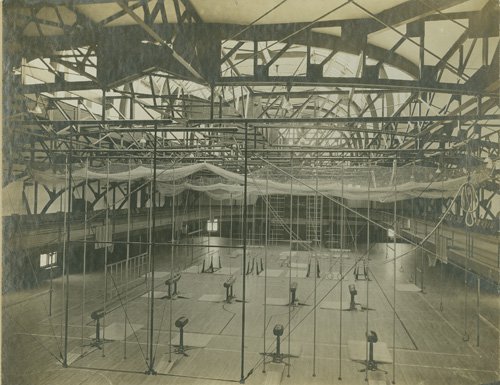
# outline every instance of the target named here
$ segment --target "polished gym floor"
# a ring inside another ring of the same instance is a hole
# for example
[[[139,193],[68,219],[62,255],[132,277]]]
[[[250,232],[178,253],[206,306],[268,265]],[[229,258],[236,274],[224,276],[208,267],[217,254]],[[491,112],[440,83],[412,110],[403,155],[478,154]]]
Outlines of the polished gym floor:
[[[374,244],[370,246],[369,280],[354,280],[353,265],[365,252],[364,248],[344,252],[324,250],[317,252],[320,270],[319,278],[314,276],[314,260],[308,252],[298,251],[290,253],[289,246],[267,246],[267,279],[257,272],[266,259],[264,247],[248,247],[248,261],[256,260],[252,272],[246,275],[246,299],[244,372],[247,384],[363,384],[366,376],[369,384],[436,384],[486,384],[499,380],[499,296],[483,281],[479,291],[474,277],[469,277],[467,286],[463,271],[439,264],[421,269],[419,252],[411,252],[398,259],[395,267],[391,259],[394,255],[393,244]],[[214,273],[200,273],[201,265],[190,266],[190,249],[178,247],[172,259],[169,250],[158,248],[156,265],[153,346],[155,375],[143,374],[148,369],[149,307],[144,284],[133,291],[125,306],[124,298],[103,320],[104,344],[99,348],[90,346],[95,335],[95,323],[90,317],[91,312],[103,306],[104,274],[96,272],[85,275],[85,296],[83,296],[83,275],[70,275],[68,368],[63,368],[60,361],[64,346],[62,278],[55,279],[51,305],[48,280],[35,289],[3,295],[3,384],[220,384],[240,381],[242,318],[242,250],[222,248],[217,253],[222,268]],[[380,370],[363,373],[367,331],[375,331],[378,337],[374,357]],[[165,298],[167,289],[164,283],[172,268],[182,273],[178,285],[179,297],[173,301]],[[276,343],[272,328],[277,324],[285,325],[280,352],[293,355],[281,363],[272,363]],[[182,316],[189,318],[184,333],[185,355],[174,352],[179,339],[175,321]],[[230,303],[223,302],[225,291],[223,284],[231,273],[236,276],[234,291],[236,298]],[[289,282],[298,282],[296,306],[289,306]],[[350,307],[349,284],[356,287],[356,311],[339,311]],[[411,245],[397,244],[396,253],[401,255],[411,249]],[[212,238],[211,243],[227,244],[227,240]],[[394,270],[396,270],[396,291],[394,291]],[[341,270],[345,278],[339,281]]]

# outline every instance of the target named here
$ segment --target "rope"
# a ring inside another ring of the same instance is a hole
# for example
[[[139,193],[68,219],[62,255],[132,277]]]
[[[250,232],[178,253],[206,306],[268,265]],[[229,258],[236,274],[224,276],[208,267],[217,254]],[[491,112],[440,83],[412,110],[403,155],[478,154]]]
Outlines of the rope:
[[[112,274],[110,274],[111,280],[117,292],[117,297],[120,303],[120,305],[123,309],[125,314],[126,320],[129,324],[132,331],[136,340],[142,355],[146,364],[148,366],[148,362],[147,358],[144,353],[139,340],[136,332],[133,327],[129,317],[128,312],[126,308],[123,303],[121,294],[117,286]],[[105,340],[104,335],[104,328],[103,331],[103,341]],[[105,344],[103,342],[103,349]]]
[[[338,282],[333,285],[319,300],[315,306],[312,306],[312,309],[305,314],[303,318],[298,321],[293,328],[290,328],[290,334],[294,332],[302,323],[314,310],[315,307],[319,306],[332,291],[336,289],[337,285],[347,276],[352,272],[359,262],[360,262],[371,252],[371,247],[367,252],[359,257],[350,268],[346,270],[344,274],[339,278]],[[252,369],[252,371],[264,360],[261,357],[255,364]],[[317,287],[322,283],[326,276],[326,274],[320,281]],[[298,310],[291,319],[293,319],[299,314]],[[268,348],[269,349],[273,346],[270,344]],[[301,310],[306,308],[298,308]],[[310,297],[311,293],[306,299]],[[290,324],[286,325],[289,326]],[[287,337],[283,338],[286,339]]]
[[[360,217],[360,218],[368,220],[366,216],[355,210],[343,204],[338,200],[323,193],[319,191],[318,192],[319,195],[324,197],[330,201],[342,206],[349,211]],[[301,184],[314,191],[315,189],[299,179],[288,173],[284,170],[273,164],[262,157],[256,157],[260,160],[270,165],[282,173],[294,179]],[[411,244],[421,248],[427,252],[432,253],[432,251],[424,248],[421,244],[418,244],[401,234],[395,234],[395,235]],[[371,219],[368,222],[386,231],[389,229]],[[433,181],[431,181],[421,194],[429,188]],[[386,261],[391,263],[392,261]],[[403,256],[408,253],[401,255]]]
[[[27,328],[18,321],[7,311],[6,313],[10,318],[13,321],[23,329],[28,336],[29,336],[45,350],[54,358],[59,362],[62,364],[63,363],[62,359],[50,351],[48,347],[47,347],[37,338],[32,334],[30,332]],[[62,358],[62,353],[60,353],[60,355]]]
[[[157,349],[159,345],[159,340],[161,335],[161,331],[165,316],[165,312],[167,303],[167,301],[164,301],[164,303],[162,313],[162,317],[160,321],[158,336],[156,340],[154,353],[153,356],[154,358],[153,363],[156,359]],[[171,354],[171,340],[172,342],[171,333],[169,339],[170,339],[169,346],[169,353]],[[171,362],[171,355],[169,357],[169,362]]]
[[[416,244],[413,242],[411,242],[415,247],[399,256],[395,259],[399,259],[412,252],[420,247],[423,250],[431,254],[435,254],[434,253],[424,248],[423,245],[437,229],[441,224],[451,209],[454,203],[462,192],[464,187],[470,183],[466,182],[460,186],[457,192],[453,198],[452,201],[447,209],[441,216],[437,223],[432,229],[421,241]],[[383,263],[392,262],[392,260],[388,260]],[[461,267],[458,264],[457,267]],[[403,236],[402,238],[406,240]]]

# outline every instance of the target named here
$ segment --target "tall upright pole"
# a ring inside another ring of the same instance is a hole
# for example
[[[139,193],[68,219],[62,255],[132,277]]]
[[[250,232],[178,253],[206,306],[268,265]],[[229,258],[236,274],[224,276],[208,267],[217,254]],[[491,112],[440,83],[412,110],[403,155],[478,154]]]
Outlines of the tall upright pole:
[[[172,199],[172,215],[171,219],[172,225],[171,240],[172,244],[171,247],[170,270],[170,277],[173,281],[174,273],[174,262],[175,244],[174,246],[175,238],[175,213],[176,199],[175,176],[173,179],[174,189]],[[169,342],[172,341],[173,315],[173,295],[171,292],[169,300]],[[172,343],[170,342],[169,345],[169,358],[168,362],[172,362]]]
[[[104,262],[104,293],[103,316],[103,320],[102,324],[103,332],[103,341],[105,341],[106,317],[107,298],[108,292],[108,250],[110,245],[108,243],[110,238],[109,233],[109,205],[108,201],[109,189],[109,182],[110,162],[108,158],[107,165],[107,179],[106,183],[105,204],[105,239]],[[102,347],[102,357],[106,356],[105,355],[105,345],[103,342]]]
[[[248,124],[245,124],[244,143],[244,182],[243,213],[243,271],[246,267],[247,251],[247,186],[248,172],[247,168],[248,164]],[[242,305],[241,312],[242,316],[241,331],[241,364],[240,383],[245,383],[245,374],[244,372],[245,368],[244,364],[245,352],[245,321],[246,313],[245,315],[246,305],[246,274],[242,274]]]
[[[65,258],[65,270],[64,272],[65,276],[66,288],[65,292],[64,329],[64,348],[63,367],[67,367],[68,339],[69,305],[69,262],[71,250],[70,242],[71,218],[69,218],[66,223],[67,226],[66,231],[66,253],[64,254]],[[69,155],[67,160],[68,166],[68,205],[67,207],[68,217],[72,210],[72,169],[71,165],[72,159],[72,136],[70,136],[69,149]]]
[[[266,201],[265,214],[265,236],[264,259],[264,309],[263,332],[263,351],[265,356],[266,350],[266,341],[267,319],[267,261],[268,233],[269,211],[269,191],[268,186],[269,176],[269,172],[267,169],[266,174],[266,195],[265,203]],[[263,373],[267,372],[266,371],[266,361],[264,358],[263,363]]]
[[[289,287],[288,290],[290,299],[291,297],[292,269],[291,265],[292,265],[293,225],[293,152],[290,161],[291,165],[290,172],[290,216],[289,233],[290,249],[289,253],[288,268]],[[291,347],[291,308],[294,304],[290,302],[288,308],[288,336],[287,340],[288,352],[287,377],[290,377],[290,369],[291,365],[290,363],[291,353],[290,355]]]
[[[340,224],[340,265],[339,269],[340,277],[340,307],[341,311],[339,313],[339,375],[338,379],[342,381],[342,318],[343,288],[343,263],[344,231],[343,233],[344,227],[344,164],[342,161],[341,172],[341,191]]]
[[[394,174],[394,197],[393,220],[394,233],[393,244],[393,364],[392,383],[395,384],[396,353],[396,277],[397,271],[396,266],[397,252],[396,248],[397,244],[397,235],[399,232],[397,221],[397,160],[394,160],[393,170]]]
[[[149,366],[147,374],[156,374],[154,367],[153,345],[154,319],[154,284],[155,262],[155,218],[156,214],[155,205],[156,184],[157,172],[156,170],[157,166],[157,138],[158,128],[156,124],[154,126],[153,159],[153,173],[152,190],[150,195],[151,207],[151,259],[151,272],[150,299],[151,307],[150,305],[149,346]]]
[[[88,217],[87,213],[88,205],[86,197],[86,192],[88,185],[88,174],[89,162],[87,157],[86,162],[86,170],[85,183],[83,187],[83,194],[82,194],[84,201],[84,235],[83,254],[82,291],[82,306],[81,329],[81,355],[83,355],[84,324],[85,305],[86,299],[86,270],[87,242],[87,225]]]
[[[312,376],[315,377],[316,375],[316,353],[317,321],[317,281],[318,263],[318,259],[314,252],[315,267],[314,265],[314,298],[313,329],[313,372]],[[315,208],[314,212],[316,213],[317,206],[318,192],[318,175],[316,171],[316,180],[314,202]],[[316,226],[317,226],[322,217],[322,204],[321,207],[321,215],[318,219],[318,215],[315,216]],[[321,224],[320,226],[320,234],[321,232]],[[312,260],[311,263],[312,266]]]
[[[367,235],[366,242],[365,265],[368,274],[369,272],[369,267],[370,245],[370,196],[371,172],[371,163],[369,163],[368,175],[367,210]],[[369,355],[368,342],[366,345],[366,358],[365,377],[365,381],[368,381],[368,375]],[[366,281],[366,306],[369,310],[369,278]],[[365,334],[368,335],[369,327],[369,311],[366,311],[366,320]]]
[[[124,313],[125,317],[124,322],[124,359],[126,359],[127,345],[127,317],[128,295],[129,273],[130,245],[130,238],[131,216],[131,165],[129,160],[128,169],[128,180],[127,189],[128,199],[127,222],[127,237],[126,254],[125,285],[125,296]]]

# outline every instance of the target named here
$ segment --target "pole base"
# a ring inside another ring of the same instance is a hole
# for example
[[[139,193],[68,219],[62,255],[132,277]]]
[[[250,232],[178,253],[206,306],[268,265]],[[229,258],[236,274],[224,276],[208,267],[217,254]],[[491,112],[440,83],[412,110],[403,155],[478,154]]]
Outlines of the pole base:
[[[152,368],[150,368],[144,372],[146,373],[144,374],[149,375],[157,375],[157,372]]]

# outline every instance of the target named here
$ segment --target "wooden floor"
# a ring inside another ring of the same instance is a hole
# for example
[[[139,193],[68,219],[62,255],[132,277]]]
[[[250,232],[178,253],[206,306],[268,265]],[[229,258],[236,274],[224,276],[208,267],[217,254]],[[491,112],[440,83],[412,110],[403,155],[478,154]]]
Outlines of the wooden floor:
[[[499,381],[499,294],[482,290],[477,314],[477,289],[473,281],[466,287],[463,274],[447,267],[426,267],[423,292],[396,291],[396,315],[394,324],[393,298],[394,288],[393,263],[385,263],[393,254],[392,245],[372,245],[370,265],[372,281],[355,281],[351,271],[342,282],[337,279],[341,261],[337,252],[333,257],[324,251],[319,256],[321,275],[315,282],[313,273],[309,278],[292,278],[298,285],[298,307],[264,305],[264,298],[277,303],[288,300],[289,269],[283,256],[289,257],[288,247],[272,246],[267,249],[269,270],[282,275],[267,278],[267,296],[264,291],[266,278],[255,274],[247,275],[247,291],[244,370],[247,384],[365,384],[364,364],[350,360],[349,341],[365,341],[366,329],[377,332],[380,343],[386,343],[391,359],[395,348],[395,364],[383,364],[378,367],[388,372],[368,372],[368,384],[389,384],[394,379],[397,384],[433,384],[437,385],[484,384]],[[137,297],[128,303],[126,309],[120,307],[106,316],[105,324],[123,333],[119,326],[126,322],[129,332],[126,343],[122,340],[108,341],[102,351],[88,346],[96,329],[89,313],[101,306],[104,291],[102,272],[86,275],[85,302],[82,293],[82,275],[70,275],[70,297],[68,357],[69,368],[63,368],[60,362],[63,345],[63,308],[60,278],[54,282],[52,316],[48,316],[49,308],[48,282],[44,282],[37,289],[5,295],[3,299],[2,383],[19,385],[46,384],[220,384],[240,381],[242,319],[240,302],[227,303],[198,301],[204,294],[224,294],[223,284],[228,275],[185,272],[179,283],[179,291],[190,298],[174,300],[156,299],[154,310],[154,359],[157,375],[147,375],[148,298]],[[290,365],[267,363],[263,374],[263,352],[274,352],[273,326],[279,323],[285,326],[281,352],[298,356],[290,359]],[[238,250],[221,249],[221,262],[226,271],[236,271],[235,295],[241,300],[242,268]],[[189,250],[177,250],[173,265],[168,251],[159,250],[156,272],[187,269]],[[177,329],[170,323],[181,316],[187,316],[185,344],[191,347],[186,357],[172,352],[170,340],[177,337]],[[375,310],[348,312],[321,308],[321,302],[342,302],[342,308],[349,305],[349,286],[353,282],[358,290],[356,301]],[[414,252],[396,261],[396,284],[414,283]],[[291,270],[294,277],[311,258],[306,252],[295,252],[290,259],[298,265]],[[349,271],[362,252],[353,251],[342,256],[342,271]],[[264,248],[249,248],[249,260],[264,258]],[[157,291],[166,291],[163,278],[155,281]],[[396,252],[400,255],[409,249],[409,245],[398,245]],[[314,343],[314,317],[316,317],[316,339]],[[479,325],[479,346],[477,346],[477,325]]]

